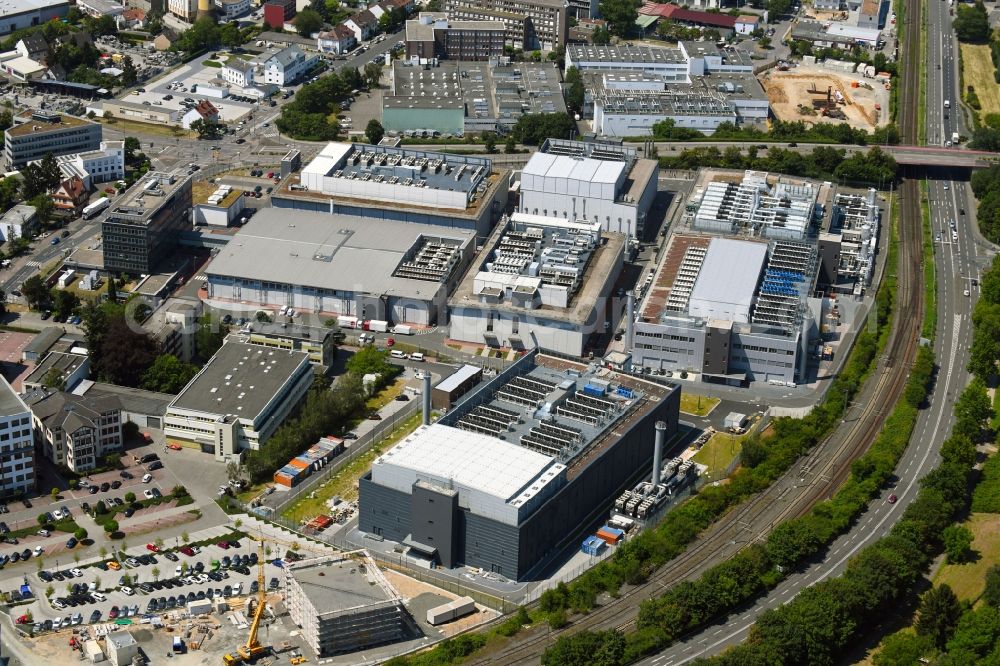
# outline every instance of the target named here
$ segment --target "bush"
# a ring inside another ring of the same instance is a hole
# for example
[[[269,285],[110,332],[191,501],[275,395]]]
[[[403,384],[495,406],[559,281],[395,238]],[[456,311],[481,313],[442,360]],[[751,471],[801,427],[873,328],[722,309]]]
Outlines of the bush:
[[[110,534],[119,531],[119,526],[116,520],[110,520],[105,523],[103,527],[104,531]]]

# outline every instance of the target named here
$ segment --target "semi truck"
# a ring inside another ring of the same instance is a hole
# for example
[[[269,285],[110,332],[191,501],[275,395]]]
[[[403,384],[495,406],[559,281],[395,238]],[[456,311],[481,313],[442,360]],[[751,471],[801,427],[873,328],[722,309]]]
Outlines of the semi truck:
[[[106,198],[102,198],[89,204],[83,209],[82,213],[83,219],[90,219],[109,207],[110,203],[110,199]]]

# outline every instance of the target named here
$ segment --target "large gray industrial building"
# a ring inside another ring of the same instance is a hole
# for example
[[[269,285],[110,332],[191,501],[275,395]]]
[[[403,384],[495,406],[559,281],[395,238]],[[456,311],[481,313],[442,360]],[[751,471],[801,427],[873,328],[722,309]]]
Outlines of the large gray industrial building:
[[[360,480],[359,530],[404,544],[409,556],[434,561],[445,567],[474,566],[514,579],[529,579],[546,557],[558,552],[605,515],[613,498],[652,467],[656,420],[667,422],[666,437],[676,434],[681,390],[532,352],[476,390],[434,425],[424,425],[375,461],[370,472]]]

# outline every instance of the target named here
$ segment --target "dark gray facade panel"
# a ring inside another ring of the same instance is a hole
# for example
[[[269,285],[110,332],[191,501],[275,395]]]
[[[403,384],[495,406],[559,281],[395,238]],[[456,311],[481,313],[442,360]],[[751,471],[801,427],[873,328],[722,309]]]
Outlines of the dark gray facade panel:
[[[359,529],[365,532],[382,536],[387,539],[401,542],[411,533],[410,514],[411,500],[408,494],[372,483],[370,472],[359,480]]]
[[[476,566],[516,580],[519,576],[520,528],[463,511],[464,525],[464,563],[470,566]]]
[[[437,548],[440,561],[444,567],[453,568],[458,562],[458,525],[459,519],[458,492],[441,489],[436,489],[419,484],[414,484],[411,497],[411,533],[413,540],[419,543]]]

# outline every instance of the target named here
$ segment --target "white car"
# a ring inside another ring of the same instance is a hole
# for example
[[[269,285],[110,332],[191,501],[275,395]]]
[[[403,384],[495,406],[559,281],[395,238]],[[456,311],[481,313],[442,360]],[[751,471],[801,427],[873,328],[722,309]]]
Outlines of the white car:
[[[131,596],[135,593],[134,592],[131,587],[125,586],[121,587],[121,592],[125,594],[127,596]]]
[[[153,476],[151,474],[147,473],[142,478],[142,482],[144,483],[148,483],[152,481],[153,480]]]
[[[152,490],[148,489],[146,490],[145,490],[143,494],[146,499],[153,499],[155,496]]]
[[[175,567],[175,577],[177,577],[181,576],[182,572],[182,567],[183,566],[179,565]]]
[[[57,599],[52,602],[52,606],[57,609],[60,610],[66,608],[66,604],[60,600],[58,599]]]
[[[82,577],[83,573],[79,568],[74,568],[70,570],[70,572],[74,577]]]
[[[203,573],[199,574],[197,578],[199,583],[205,583],[209,581],[210,580],[209,576]]]
[[[41,546],[36,546],[33,552],[36,557],[41,556],[45,549]]]

